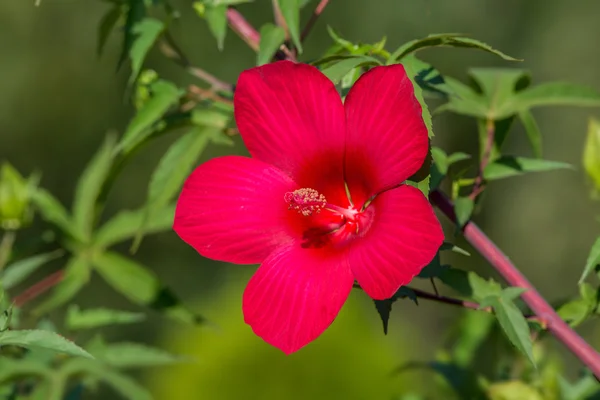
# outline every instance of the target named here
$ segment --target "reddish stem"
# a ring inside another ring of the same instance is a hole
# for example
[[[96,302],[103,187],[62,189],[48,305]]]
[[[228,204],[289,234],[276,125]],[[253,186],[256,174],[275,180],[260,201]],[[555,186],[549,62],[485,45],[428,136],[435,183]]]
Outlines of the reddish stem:
[[[521,296],[524,301],[537,316],[546,323],[548,330],[559,340],[564,343],[567,348],[600,379],[600,354],[570,327],[560,317],[526,278],[499,248],[471,221],[464,226],[463,235],[471,244],[506,280],[512,286],[528,289]],[[445,195],[438,191],[434,191],[430,195],[431,200],[451,221],[456,222],[453,206]]]
[[[21,307],[27,303],[33,300],[43,294],[63,280],[64,276],[64,270],[59,270],[48,276],[39,282],[30,287],[14,298],[14,303],[17,307]]]
[[[233,8],[228,8],[226,14],[230,27],[251,47],[254,51],[258,51],[259,47],[260,39],[260,34],[256,30],[238,11]]]
[[[321,0],[315,9],[301,34],[301,41],[304,41],[312,29],[314,25],[328,4],[330,0]]]

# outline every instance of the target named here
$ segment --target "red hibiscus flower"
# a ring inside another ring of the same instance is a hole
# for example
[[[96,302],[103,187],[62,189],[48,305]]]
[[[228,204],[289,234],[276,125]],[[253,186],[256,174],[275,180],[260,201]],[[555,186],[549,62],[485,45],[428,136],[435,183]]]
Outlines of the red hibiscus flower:
[[[181,238],[205,257],[238,264],[261,264],[245,290],[242,303],[245,320],[257,335],[288,354],[299,349],[319,336],[334,320],[350,293],[355,279],[372,299],[386,299],[414,278],[432,259],[443,242],[443,231],[428,200],[418,189],[402,183],[422,166],[428,151],[428,134],[412,84],[401,65],[373,68],[359,79],[343,102],[331,81],[312,66],[282,61],[245,71],[240,75],[234,98],[235,118],[242,138],[252,157],[230,156],[215,158],[199,166],[186,181],[177,205],[174,228]]]

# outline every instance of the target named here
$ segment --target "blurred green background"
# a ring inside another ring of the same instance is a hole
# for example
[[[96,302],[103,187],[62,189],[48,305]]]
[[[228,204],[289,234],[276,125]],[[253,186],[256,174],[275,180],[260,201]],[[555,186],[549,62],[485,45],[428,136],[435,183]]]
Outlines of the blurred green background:
[[[308,348],[288,357],[267,345],[242,323],[241,293],[254,267],[231,266],[204,260],[171,232],[147,237],[136,257],[152,269],[188,303],[219,326],[191,329],[154,316],[148,324],[110,331],[108,337],[151,342],[179,353],[196,355],[199,363],[155,371],[143,377],[159,399],[319,399],[324,398],[365,399],[386,398],[420,388],[432,378],[428,372],[414,372],[391,378],[390,370],[408,360],[429,361],[446,338],[442,333],[458,318],[460,310],[423,301],[419,307],[405,300],[394,305],[389,335],[384,336],[372,302],[362,293],[354,293],[334,326]],[[0,2],[0,160],[8,160],[25,175],[37,169],[43,172],[42,184],[68,205],[78,176],[109,129],[122,132],[133,112],[124,97],[128,70],[115,71],[121,43],[117,34],[112,35],[102,58],[96,56],[97,24],[109,5],[97,0],[45,0],[36,8],[33,1],[7,0]],[[551,80],[567,80],[600,89],[600,55],[594,42],[600,35],[600,1],[579,0],[575,3],[558,0],[332,0],[307,41],[301,61],[318,57],[331,43],[326,31],[327,23],[349,39],[372,43],[387,35],[389,50],[411,39],[439,32],[457,32],[468,34],[525,61],[511,64],[488,54],[463,49],[435,49],[419,54],[445,74],[465,79],[467,67],[500,66],[530,69],[535,83]],[[590,109],[550,108],[534,111],[544,137],[544,158],[573,163],[579,170],[537,174],[500,181],[491,185],[485,199],[485,208],[474,218],[550,301],[576,294],[576,284],[591,245],[598,232],[597,204],[589,200],[589,189],[579,166],[589,116],[599,111]],[[172,33],[195,64],[232,83],[242,70],[254,66],[255,55],[231,30],[220,53],[204,22],[193,11],[189,0],[173,2],[182,14]],[[173,136],[158,140],[142,151],[117,181],[109,199],[107,217],[119,209],[136,208],[144,202],[149,176]],[[442,115],[434,118],[435,143],[449,151],[475,151],[477,133],[474,120],[453,115]],[[132,308],[98,278],[76,301],[81,305]],[[176,66],[153,51],[146,65],[182,85],[193,80]],[[259,0],[238,8],[256,26],[272,19],[271,0]],[[530,155],[524,133],[516,123],[505,151],[521,155]],[[475,255],[448,259],[456,266],[491,273],[482,259]],[[598,330],[589,323],[580,331],[597,346]],[[212,147],[205,159],[231,150]],[[317,1],[312,1],[302,14],[305,22]],[[35,227],[22,235],[39,235]],[[244,151],[238,138],[237,151]]]

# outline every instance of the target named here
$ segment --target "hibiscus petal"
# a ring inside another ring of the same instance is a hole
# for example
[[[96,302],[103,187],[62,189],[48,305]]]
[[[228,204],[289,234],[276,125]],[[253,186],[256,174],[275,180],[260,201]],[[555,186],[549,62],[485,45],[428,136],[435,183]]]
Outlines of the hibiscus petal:
[[[240,264],[256,264],[261,262],[277,247],[291,240],[285,229],[289,229],[285,219],[289,212],[284,199],[285,193],[296,189],[297,185],[287,175],[270,165],[254,159],[237,156],[227,156],[213,159],[199,166],[188,178],[185,183],[177,204],[174,223],[174,229],[182,239],[193,247],[202,255],[212,259]]]
[[[246,323],[250,325],[255,333],[268,343],[280,349],[287,354],[295,352],[316,338],[334,321],[352,288],[354,280],[346,259],[342,254],[332,254],[322,250],[306,249],[296,245],[276,250],[259,268],[249,282],[243,297],[243,310]]]
[[[347,143],[346,172],[351,192],[364,191],[374,194],[399,184],[411,176],[422,166],[428,151],[428,132],[422,117],[422,109],[414,94],[414,87],[401,64],[391,66],[375,67],[360,77],[350,91],[345,101],[345,106],[347,121]]]
[[[329,182],[336,182],[343,194],[343,156],[345,137],[345,116],[342,101],[332,82],[314,67],[306,64],[299,64],[288,61],[281,61],[244,71],[240,76],[236,88],[234,98],[235,119],[241,135],[251,155],[256,158],[276,166],[293,177],[295,181],[303,187],[310,186],[329,197],[327,191],[331,189]]]
[[[374,220],[365,235],[354,242],[349,251],[349,263],[356,279],[364,291],[372,298],[378,300],[390,298],[400,287],[409,283],[434,257],[444,239],[442,227],[426,197],[416,188],[407,185],[403,185],[397,188],[378,195],[369,207],[374,207]]]

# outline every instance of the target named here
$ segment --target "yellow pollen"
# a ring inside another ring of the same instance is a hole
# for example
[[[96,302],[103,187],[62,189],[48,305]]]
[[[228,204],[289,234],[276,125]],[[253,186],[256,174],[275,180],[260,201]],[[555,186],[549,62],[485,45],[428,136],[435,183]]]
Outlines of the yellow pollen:
[[[319,213],[325,206],[327,204],[325,196],[321,194],[317,191],[311,188],[302,188],[291,192],[285,193],[284,200],[289,204],[288,209],[297,211],[304,216],[311,216],[314,212]]]

